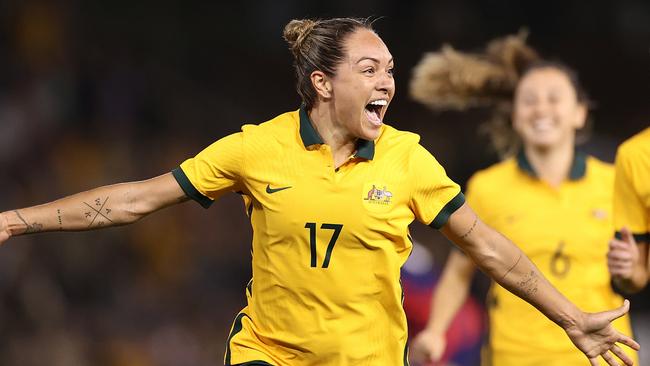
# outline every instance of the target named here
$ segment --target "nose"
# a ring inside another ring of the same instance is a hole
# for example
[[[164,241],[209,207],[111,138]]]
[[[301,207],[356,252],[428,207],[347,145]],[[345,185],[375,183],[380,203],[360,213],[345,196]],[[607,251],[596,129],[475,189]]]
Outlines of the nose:
[[[377,83],[377,90],[378,90],[388,95],[392,95],[394,92],[395,88],[395,84],[393,76],[388,72],[384,72],[382,76],[379,79]]]
[[[547,114],[550,108],[550,104],[544,101],[538,101],[532,105],[532,109],[535,115],[538,116],[542,116]]]

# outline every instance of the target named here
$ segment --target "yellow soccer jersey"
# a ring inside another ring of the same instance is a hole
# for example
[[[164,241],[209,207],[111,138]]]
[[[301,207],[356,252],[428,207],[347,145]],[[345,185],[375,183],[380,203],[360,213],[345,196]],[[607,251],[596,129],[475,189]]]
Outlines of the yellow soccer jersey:
[[[612,228],[612,197],[614,172],[611,166],[591,157],[576,153],[569,179],[556,189],[538,179],[524,154],[520,153],[516,158],[512,158],[477,173],[468,182],[467,201],[484,221],[517,244],[557,289],[584,311],[592,312],[608,310],[621,305],[624,300],[612,291],[606,261],[606,255]],[[531,306],[497,284],[493,284],[488,297],[488,309],[490,317],[490,333],[489,346],[484,358],[485,364],[495,366],[515,366],[530,365],[559,366],[584,365],[588,362],[585,356],[574,347],[564,331]],[[628,316],[613,322],[616,328],[626,334],[632,334]]]
[[[615,229],[619,230],[624,226],[629,228],[638,242],[650,243],[650,128],[647,129],[629,139],[619,147],[616,158],[616,172],[614,202],[614,217]]]
[[[407,326],[402,304],[400,270],[412,249],[407,226],[415,219],[437,228],[443,226],[451,214],[465,202],[459,186],[449,179],[440,165],[418,142],[419,136],[384,125],[377,141],[359,141],[356,153],[344,164],[335,170],[330,147],[322,142],[304,110],[300,109],[259,125],[245,125],[240,132],[223,138],[180,166],[173,174],[188,195],[206,206],[225,192],[234,191],[244,195],[253,230],[252,257],[253,278],[247,289],[247,306],[237,315],[229,337],[225,357],[225,365],[256,361],[276,365],[407,365]]]

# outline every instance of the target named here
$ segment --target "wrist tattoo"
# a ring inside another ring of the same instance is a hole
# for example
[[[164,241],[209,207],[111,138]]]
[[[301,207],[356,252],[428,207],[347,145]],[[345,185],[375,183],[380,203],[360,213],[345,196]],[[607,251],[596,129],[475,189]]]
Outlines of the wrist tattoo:
[[[14,211],[19,219],[25,224],[26,228],[26,230],[22,233],[26,234],[39,232],[43,230],[43,225],[37,222],[33,222],[31,225],[22,217],[18,211],[19,210],[14,210]]]
[[[101,198],[96,198],[93,205],[86,202],[82,202],[91,210],[84,212],[85,218],[92,219],[87,227],[92,227],[96,220],[97,222],[97,227],[101,227],[105,225],[106,221],[114,223],[108,216],[112,213],[112,209],[105,207],[110,197],[106,197],[102,204]]]
[[[62,231],[63,231],[62,218],[61,214],[61,210],[59,209],[57,209],[58,220],[59,226],[59,230]]]
[[[532,296],[536,293],[538,289],[537,285],[538,279],[536,272],[532,269],[529,274],[524,276],[524,278],[519,282],[519,286],[520,286],[522,291],[528,296]]]
[[[473,223],[469,230],[464,234],[459,237],[462,239],[463,239],[470,235],[476,226],[478,221],[478,217],[476,215]]]

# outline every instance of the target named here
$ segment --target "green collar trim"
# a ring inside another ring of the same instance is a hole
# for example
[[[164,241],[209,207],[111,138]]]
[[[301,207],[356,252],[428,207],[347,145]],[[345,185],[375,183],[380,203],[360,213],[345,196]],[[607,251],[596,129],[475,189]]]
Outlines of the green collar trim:
[[[315,129],[304,106],[301,106],[299,111],[300,121],[300,136],[305,147],[317,144],[324,144],[323,140]],[[375,149],[375,143],[372,141],[362,139],[358,139],[357,144],[357,151],[354,156],[355,157],[363,158],[371,161],[374,157]]]
[[[311,122],[304,106],[301,106],[299,111],[300,119],[300,133],[302,141],[305,147],[317,144],[324,144],[320,136],[313,126]]]
[[[371,161],[374,157],[375,149],[375,145],[374,141],[370,141],[362,139],[358,139],[357,146],[357,152],[355,153],[355,157],[363,158]]]
[[[574,153],[574,157],[572,165],[569,174],[569,180],[578,180],[584,177],[586,173],[586,159],[587,155],[585,153],[576,150]],[[530,163],[522,149],[518,153],[516,158],[518,166],[521,170],[525,172],[532,177],[538,178],[538,176]]]

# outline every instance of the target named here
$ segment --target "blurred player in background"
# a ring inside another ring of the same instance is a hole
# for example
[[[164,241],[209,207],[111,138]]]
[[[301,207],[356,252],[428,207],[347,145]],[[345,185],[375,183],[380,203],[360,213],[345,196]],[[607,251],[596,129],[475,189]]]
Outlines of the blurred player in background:
[[[587,123],[589,101],[574,72],[563,64],[543,61],[525,43],[525,34],[492,41],[484,55],[463,54],[447,47],[440,52],[426,55],[415,70],[410,90],[415,99],[435,109],[486,106],[494,108],[493,118],[487,123],[493,145],[505,160],[475,174],[468,183],[467,200],[485,222],[516,242],[552,283],[583,309],[594,312],[620,305],[624,300],[612,290],[607,269],[607,243],[612,231],[612,193],[614,181],[614,167],[575,149],[576,141]],[[484,365],[504,366],[539,365],[551,366],[584,365],[583,357],[550,321],[495,282],[488,295],[489,339],[481,360]],[[428,326],[415,340],[412,351],[416,360],[439,359],[446,348],[445,332],[466,296],[476,266],[462,253],[454,250],[450,255],[434,297]],[[631,336],[630,319],[626,315],[613,323],[619,331]],[[636,353],[626,348],[627,355],[636,360]]]
[[[14,235],[48,231],[86,230],[131,223],[155,211],[193,198],[205,208],[228,191],[243,194],[253,230],[252,257],[253,279],[246,288],[247,306],[236,316],[226,345],[225,365],[408,365],[406,318],[402,306],[400,270],[411,250],[408,226],[414,219],[440,230],[473,257],[479,267],[504,286],[531,303],[561,327],[594,365],[600,356],[615,366],[614,356],[623,357],[627,365],[634,363],[623,355],[617,342],[639,348],[637,343],[614,329],[610,323],[628,312],[629,302],[613,310],[594,314],[582,312],[553,287],[525,255],[513,243],[483,223],[466,203],[459,186],[446,176],[444,169],[419,143],[419,136],[384,125],[383,118],[395,92],[392,55],[368,21],[349,18],[318,20],[293,20],[285,27],[284,36],[293,52],[298,92],[304,101],[300,109],[280,115],[260,125],[245,125],[240,132],[222,138],[173,171],[149,180],[102,187],[38,206],[0,213],[0,243]]]
[[[616,285],[624,291],[630,293],[638,292],[646,286],[648,280],[650,261],[648,257],[648,245],[650,241],[650,127],[624,142],[618,149],[615,166],[616,170],[614,197],[614,222],[616,231],[616,238],[611,241],[608,256],[608,266]]]

